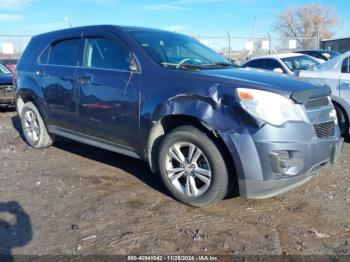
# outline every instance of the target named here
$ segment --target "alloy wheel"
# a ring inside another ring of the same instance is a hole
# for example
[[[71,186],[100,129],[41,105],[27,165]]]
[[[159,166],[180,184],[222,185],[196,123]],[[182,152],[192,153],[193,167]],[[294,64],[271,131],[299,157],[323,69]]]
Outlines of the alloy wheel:
[[[202,150],[192,143],[184,142],[179,142],[172,145],[168,151],[165,159],[166,163],[166,171],[168,178],[175,189],[189,197],[197,197],[203,195],[210,187],[212,180],[212,171],[208,159]]]
[[[27,137],[33,142],[35,143],[39,141],[40,137],[40,129],[37,118],[34,112],[30,110],[27,110],[24,115],[24,132],[26,132]]]

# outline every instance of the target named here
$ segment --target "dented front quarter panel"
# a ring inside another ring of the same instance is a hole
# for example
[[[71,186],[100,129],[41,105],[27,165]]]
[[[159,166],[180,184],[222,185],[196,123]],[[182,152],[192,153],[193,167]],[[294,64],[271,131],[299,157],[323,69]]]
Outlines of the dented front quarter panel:
[[[235,94],[234,87],[226,83],[200,76],[195,73],[183,72],[168,72],[163,75],[144,75],[143,86],[149,87],[142,90],[141,105],[140,124],[141,130],[147,138],[147,133],[153,126],[161,121],[165,116],[174,115],[181,115],[194,117],[203,123],[204,125],[213,130],[223,132],[236,132],[244,128],[238,115],[244,113],[234,98]],[[171,77],[166,74],[182,74],[177,78]],[[169,79],[176,79],[178,80],[169,83]]]
[[[164,134],[162,127],[161,122],[164,117],[177,115],[193,117],[218,136],[225,133],[234,134],[246,134],[253,133],[264,124],[254,119],[242,110],[235,97],[235,86],[218,78],[204,76],[197,73],[184,71],[180,72],[169,70],[163,70],[164,74],[145,74],[143,78],[143,86],[148,88],[142,90],[141,100],[140,123],[140,127],[141,137],[146,138],[143,142],[143,147],[148,149],[148,159],[152,168],[156,164],[152,162],[152,149],[158,138]],[[177,79],[177,81],[169,82],[169,79]]]

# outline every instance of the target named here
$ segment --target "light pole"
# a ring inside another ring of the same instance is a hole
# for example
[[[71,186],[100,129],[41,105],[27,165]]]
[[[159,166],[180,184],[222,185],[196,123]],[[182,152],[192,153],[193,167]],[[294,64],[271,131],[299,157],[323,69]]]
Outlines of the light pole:
[[[231,63],[231,38],[229,33],[227,30],[228,41],[229,55],[229,60]]]

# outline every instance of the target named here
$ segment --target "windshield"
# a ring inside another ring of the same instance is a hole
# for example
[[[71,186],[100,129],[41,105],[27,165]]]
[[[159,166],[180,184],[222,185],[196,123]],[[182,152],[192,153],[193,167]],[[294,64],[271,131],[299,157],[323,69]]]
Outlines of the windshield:
[[[321,63],[309,56],[305,55],[300,55],[302,56],[297,56],[282,58],[281,59],[289,69],[293,72],[299,71],[302,70],[312,70],[314,69],[321,64]]]
[[[193,38],[184,35],[163,31],[131,31],[130,33],[132,36],[153,59],[155,61],[162,66],[172,68],[194,68],[198,69],[205,68],[213,68],[233,66],[230,62],[223,57]]]
[[[10,74],[11,73],[9,69],[2,64],[0,62],[0,73]]]

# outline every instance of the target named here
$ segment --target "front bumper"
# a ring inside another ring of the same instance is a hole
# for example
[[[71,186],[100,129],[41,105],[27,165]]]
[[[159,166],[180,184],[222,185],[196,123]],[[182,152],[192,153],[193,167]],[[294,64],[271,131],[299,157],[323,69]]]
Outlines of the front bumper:
[[[0,105],[2,105],[13,104],[15,99],[14,93],[14,89],[12,85],[0,85]]]
[[[260,129],[255,132],[250,132],[246,130],[240,133],[222,133],[220,134],[227,146],[234,161],[238,180],[240,195],[247,198],[258,199],[270,197],[278,195],[297,187],[311,179],[312,175],[316,172],[325,167],[336,162],[342,150],[343,138],[341,140],[338,127],[334,136],[326,139],[319,139],[316,135],[312,125],[307,123],[299,122],[288,123],[283,127],[274,127],[269,125],[265,125]]]

